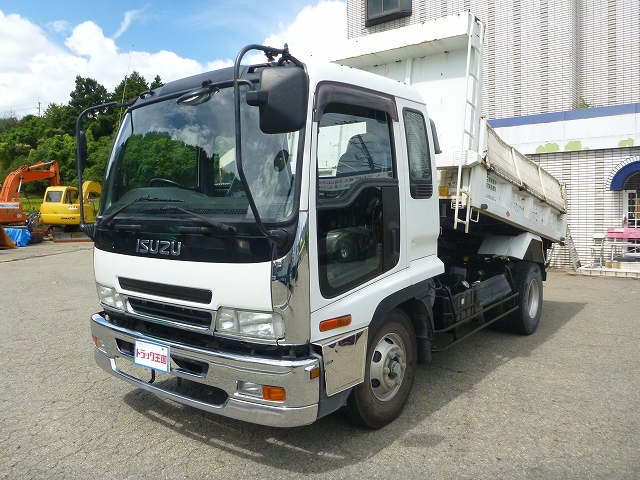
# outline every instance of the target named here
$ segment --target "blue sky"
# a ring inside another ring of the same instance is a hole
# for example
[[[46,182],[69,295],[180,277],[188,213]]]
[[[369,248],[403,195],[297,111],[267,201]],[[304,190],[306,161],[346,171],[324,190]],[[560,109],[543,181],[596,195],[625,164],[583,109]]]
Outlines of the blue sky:
[[[229,63],[243,46],[250,43],[267,43],[277,47],[288,41],[294,55],[319,59],[346,39],[346,0],[194,0],[179,2],[166,0],[56,1],[34,0],[0,0],[0,117],[37,113],[37,102],[44,108],[51,103],[67,103],[77,75],[91,77],[111,90],[123,79],[128,69],[138,71],[150,81],[157,73],[166,81],[220,67]]]

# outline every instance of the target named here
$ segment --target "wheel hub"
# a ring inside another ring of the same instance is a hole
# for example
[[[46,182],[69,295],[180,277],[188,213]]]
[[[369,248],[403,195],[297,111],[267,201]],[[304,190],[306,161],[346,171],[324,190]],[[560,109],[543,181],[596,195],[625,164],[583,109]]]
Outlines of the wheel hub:
[[[528,313],[531,318],[535,317],[540,307],[539,294],[540,296],[540,286],[536,280],[533,280],[530,284],[528,290],[526,299],[526,303],[525,307]]]
[[[373,392],[376,398],[381,401],[387,401],[394,397],[402,384],[406,368],[406,356],[404,344],[399,336],[395,334],[388,334],[380,340],[376,346],[371,359],[370,372],[371,384]]]

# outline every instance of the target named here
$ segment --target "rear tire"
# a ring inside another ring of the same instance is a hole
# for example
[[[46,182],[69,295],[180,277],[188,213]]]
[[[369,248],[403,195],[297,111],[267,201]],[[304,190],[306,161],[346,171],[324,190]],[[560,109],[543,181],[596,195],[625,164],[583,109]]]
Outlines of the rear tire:
[[[514,332],[526,335],[530,335],[536,331],[540,320],[543,298],[542,272],[539,265],[535,263],[522,261],[516,264],[511,271],[514,283],[514,287],[519,293],[517,298],[520,308],[508,316],[507,323]]]
[[[410,395],[415,374],[417,351],[415,334],[410,320],[404,312],[395,308],[387,316],[386,320],[369,340],[366,361],[364,382],[355,387],[348,398],[347,409],[350,414],[349,419],[360,425],[375,429],[381,428],[393,421],[400,415]]]

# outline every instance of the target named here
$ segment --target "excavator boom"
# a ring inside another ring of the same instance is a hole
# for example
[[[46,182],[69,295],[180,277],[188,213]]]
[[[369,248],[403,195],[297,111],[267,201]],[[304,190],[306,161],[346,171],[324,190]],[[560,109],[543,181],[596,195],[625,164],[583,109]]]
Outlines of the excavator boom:
[[[9,174],[2,185],[0,192],[0,224],[23,223],[27,217],[23,212],[22,205],[19,200],[22,185],[29,182],[48,179],[51,186],[57,186],[61,184],[59,164],[55,160],[48,162],[40,162],[31,166],[23,166]]]

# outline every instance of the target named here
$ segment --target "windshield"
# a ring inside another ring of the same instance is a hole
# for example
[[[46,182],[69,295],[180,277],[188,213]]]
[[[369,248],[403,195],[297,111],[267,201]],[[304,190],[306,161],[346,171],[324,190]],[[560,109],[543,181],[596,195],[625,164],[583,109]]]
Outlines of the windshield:
[[[108,164],[99,215],[107,216],[121,209],[116,218],[141,221],[154,219],[171,220],[194,219],[189,213],[228,223],[254,220],[243,187],[237,173],[235,152],[233,88],[225,88],[212,95],[209,100],[198,104],[179,103],[173,98],[144,106],[131,111],[125,117]],[[259,109],[246,105],[244,87],[241,91],[242,145],[243,167],[261,218],[266,222],[280,222],[293,215],[298,159],[298,133],[268,135],[261,132],[259,126]],[[181,208],[169,209],[165,206],[170,199]],[[164,208],[159,208],[152,200],[161,201]],[[152,201],[135,202],[142,197]]]

